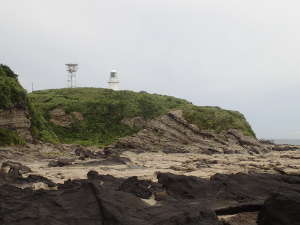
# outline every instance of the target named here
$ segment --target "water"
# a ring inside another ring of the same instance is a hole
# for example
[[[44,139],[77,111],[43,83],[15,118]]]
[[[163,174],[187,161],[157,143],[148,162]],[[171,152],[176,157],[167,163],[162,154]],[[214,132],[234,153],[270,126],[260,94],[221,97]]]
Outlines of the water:
[[[276,139],[273,141],[277,144],[287,144],[296,145],[300,145],[300,139]]]

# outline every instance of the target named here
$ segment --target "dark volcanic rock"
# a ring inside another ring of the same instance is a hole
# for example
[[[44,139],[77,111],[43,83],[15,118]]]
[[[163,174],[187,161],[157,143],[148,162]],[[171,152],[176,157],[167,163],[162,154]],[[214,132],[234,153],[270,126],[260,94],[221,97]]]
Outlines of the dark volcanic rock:
[[[217,174],[209,180],[190,176],[184,176],[165,173],[157,173],[159,184],[144,180],[138,180],[136,176],[126,179],[113,177],[109,175],[100,175],[95,171],[91,171],[87,174],[88,180],[70,180],[58,186],[58,190],[46,191],[33,191],[29,189],[20,189],[12,186],[4,185],[0,186],[0,225],[38,225],[42,224],[53,225],[80,225],[84,224],[91,225],[103,224],[108,225],[219,225],[216,215],[220,216],[224,224],[236,225],[251,225],[260,209],[259,225],[299,225],[300,185],[300,178],[295,176],[263,174],[239,174],[225,175]],[[148,198],[153,195],[160,201],[160,205],[150,206],[140,199]],[[274,195],[279,192],[290,192],[288,194]],[[38,176],[28,179],[39,180]],[[263,204],[270,196],[274,196],[268,200]]]
[[[120,191],[130,193],[140,198],[147,199],[149,199],[154,193],[163,191],[161,185],[157,183],[153,183],[152,181],[148,180],[139,180],[136,176],[127,178],[128,179],[120,178],[116,178],[110,175],[99,175],[98,172],[94,171],[89,171],[87,175],[88,179],[89,180],[111,190]]]
[[[80,147],[79,147],[75,149],[74,153],[78,156],[79,156],[80,159],[83,160],[87,158],[92,158],[92,159],[97,157],[98,156],[91,151],[87,149]]]
[[[221,208],[215,209],[215,211],[218,216],[227,215],[233,215],[246,212],[256,212],[260,211],[263,205],[261,202],[256,202],[258,203],[239,204],[235,205],[237,206],[232,206]]]
[[[118,165],[125,165],[130,162],[131,162],[130,159],[126,158],[127,157],[114,156],[110,156],[104,159],[98,160],[87,161],[87,162],[76,163],[76,165],[89,166],[99,166]]]
[[[208,199],[212,199],[216,193],[217,187],[211,187],[211,186],[208,180],[196,177],[190,176],[176,175],[168,173],[159,173],[157,174],[158,182],[163,185],[163,188],[165,188],[168,194],[168,195],[172,196],[177,199],[195,199],[199,198]]]
[[[88,178],[87,180],[81,179],[69,180],[65,181],[63,184],[58,184],[58,189],[60,190],[69,189],[76,186],[78,187],[85,183],[91,182],[97,185],[107,189],[116,191],[118,190],[120,186],[125,180],[124,178],[117,178],[110,175],[104,175],[100,174],[96,171],[92,171],[94,170],[88,172],[87,177]]]
[[[190,176],[184,176],[165,173],[158,173],[158,182],[161,183],[169,195],[179,200],[180,199],[201,200],[206,202],[210,202],[211,207],[215,209],[225,207],[236,206],[241,203],[247,203],[257,205],[261,204],[274,193],[282,191],[293,191],[300,192],[300,177],[283,175],[261,174],[244,174],[240,173],[236,174],[228,175],[217,174],[209,180],[199,178]]]
[[[62,167],[67,166],[72,164],[73,160],[71,159],[61,159],[57,160],[54,160],[49,162],[48,166],[51,167]]]
[[[266,200],[263,208],[260,212],[258,218],[258,225],[300,225],[300,193],[290,192],[290,193],[286,193],[274,194],[273,196]]]
[[[1,201],[0,208],[0,224],[5,225],[38,225],[42,224],[53,225],[114,225],[176,225],[180,224],[189,225],[218,225],[219,223],[214,212],[197,204],[178,204],[152,207],[147,205],[134,195],[123,192],[110,190],[99,186],[89,182],[85,182],[80,185],[74,185],[62,190],[54,191],[38,191],[24,190],[9,186],[0,186],[0,197]]]
[[[180,201],[196,202],[201,203],[215,210],[216,214],[220,216],[229,215],[236,215],[232,219],[230,223],[223,223],[225,224],[248,225],[254,218],[252,214],[245,214],[246,217],[241,215],[244,213],[258,213],[263,206],[263,202],[275,193],[288,191],[300,193],[300,177],[295,176],[264,174],[237,174],[227,175],[217,174],[209,180],[193,177],[183,176],[165,173],[158,173],[158,181],[162,184],[166,191],[167,195],[172,197]],[[264,208],[260,214],[260,221],[259,225],[300,225],[300,194],[294,194],[285,196],[277,195],[266,202]],[[249,221],[242,223],[235,223],[232,221]],[[248,219],[247,215],[250,215]]]
[[[21,181],[23,181],[25,183],[36,183],[40,182],[48,185],[48,187],[55,187],[56,185],[56,183],[55,183],[49,179],[39,175],[30,175],[26,178],[21,179],[23,180],[18,179]]]
[[[93,181],[93,182],[101,185],[101,186],[111,190],[118,190],[120,186],[125,180],[124,178],[117,178],[110,175],[102,175],[97,173],[99,172],[93,171],[89,171],[87,175],[88,179],[89,180]]]
[[[152,195],[151,186],[152,188],[152,182],[148,180],[138,180],[138,178],[136,177],[131,177],[127,179],[120,185],[119,190],[122,191],[134,194],[135,195],[138,197],[145,199],[149,199]]]
[[[26,177],[23,177],[23,173],[24,174],[31,172],[31,169],[28,167],[16,162],[15,162],[8,161],[3,163],[1,168],[0,175],[0,185],[7,185],[5,184],[15,185],[21,187],[26,187],[30,186],[35,183],[43,183],[47,185],[49,186],[47,187],[52,187],[56,186],[56,184],[50,180],[42,176],[38,175],[34,175],[32,174]]]
[[[55,187],[56,185],[56,184],[47,178],[44,177],[39,175],[30,175],[27,177],[16,177],[6,173],[0,172],[0,185],[13,185],[21,187],[31,187],[32,184],[37,183],[43,183],[47,185],[49,186],[47,187]]]
[[[1,186],[0,191],[1,205],[0,214],[0,224],[7,225],[39,225],[37,224],[46,225],[57,225],[68,224],[72,225],[93,224],[93,225],[102,224],[102,219],[98,205],[98,203],[95,199],[95,196],[90,187],[87,185],[81,188],[65,191],[42,191],[34,192],[30,190],[23,190],[9,186]]]
[[[23,164],[16,162],[11,161],[7,161],[2,163],[1,170],[2,172],[10,174],[12,176],[17,177],[21,177],[22,175],[23,174],[31,172],[31,169],[28,167],[23,165]]]

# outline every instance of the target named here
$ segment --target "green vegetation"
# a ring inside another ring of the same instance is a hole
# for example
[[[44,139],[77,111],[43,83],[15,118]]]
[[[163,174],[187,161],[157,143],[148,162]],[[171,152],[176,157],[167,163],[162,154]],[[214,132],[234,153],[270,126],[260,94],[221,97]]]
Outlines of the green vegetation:
[[[25,140],[24,140],[20,137],[18,135],[16,132],[16,131],[11,130],[2,128],[0,128],[0,146],[11,145],[15,145],[24,144],[25,142]]]
[[[28,99],[26,91],[20,84],[17,78],[18,76],[7,66],[0,64],[0,111],[7,110],[14,108],[28,110],[30,116],[32,127],[31,125],[31,130],[33,137],[46,141],[50,142],[54,142],[58,140],[55,135],[50,129],[47,122],[40,113],[36,111]],[[21,144],[26,143],[14,130],[6,128],[0,128],[0,146],[6,145]]]
[[[21,108],[25,108],[27,103],[26,100],[26,92],[19,83],[17,79],[17,75],[8,67],[0,64],[0,109],[7,109],[15,107]]]
[[[20,108],[26,108],[26,92],[19,83],[17,79],[17,75],[8,67],[4,65],[0,64],[0,111],[8,109],[15,107]],[[16,131],[5,128],[0,128],[0,146],[7,145],[18,144],[22,144],[25,142],[17,135]]]
[[[86,145],[99,145],[101,146],[109,144],[121,137],[128,136],[138,131],[120,122],[125,118],[130,118],[138,116],[142,116],[146,119],[150,119],[166,113],[170,109],[183,105],[188,104],[186,101],[172,97],[148,94],[146,93],[137,93],[130,91],[114,91],[107,89],[85,88],[77,88],[75,89],[63,89],[55,90],[39,91],[29,94],[31,101],[35,103],[35,107],[42,111],[46,119],[50,121],[50,111],[57,108],[63,109],[67,114],[72,115],[71,112],[80,112],[84,119],[83,121],[74,120],[70,127],[63,127],[50,123],[54,131],[62,143],[76,143]]]
[[[237,112],[226,110],[216,107],[201,107],[195,106],[184,100],[173,97],[154,94],[149,94],[145,92],[138,93],[130,91],[115,91],[107,89],[91,88],[76,88],[74,89],[57,89],[53,90],[37,91],[29,95],[30,100],[34,103],[34,107],[41,111],[44,117],[48,122],[51,118],[50,113],[53,109],[63,109],[70,118],[73,118],[70,127],[59,126],[49,122],[50,126],[62,143],[75,143],[87,145],[95,145],[102,146],[107,145],[115,141],[119,138],[136,133],[138,130],[129,127],[121,122],[125,118],[132,118],[138,116],[144,117],[146,119],[151,119],[166,113],[173,109],[183,109],[185,118],[190,122],[197,125],[200,129],[211,130],[218,132],[232,128],[240,129],[247,135],[256,136],[245,119],[243,115]],[[73,116],[72,112],[80,112],[84,119],[79,121]]]
[[[201,107],[192,105],[187,108],[184,112],[184,116],[187,121],[196,125],[201,129],[206,130],[213,130],[219,133],[225,130],[228,130],[233,128],[243,131],[244,135],[251,136],[255,137],[255,133],[253,131],[251,127],[242,114],[236,111],[224,110],[218,107],[207,107],[209,106]]]
[[[28,108],[31,118],[31,133],[34,138],[46,142],[55,143],[59,143],[59,140],[55,133],[52,129],[48,122],[49,121],[46,121],[41,112],[35,108],[31,101],[29,99]]]

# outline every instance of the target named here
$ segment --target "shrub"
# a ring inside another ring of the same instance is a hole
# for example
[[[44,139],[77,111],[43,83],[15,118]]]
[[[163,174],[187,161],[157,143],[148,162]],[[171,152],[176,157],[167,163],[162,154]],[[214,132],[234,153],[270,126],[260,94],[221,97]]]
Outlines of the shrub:
[[[14,72],[7,67],[7,66],[0,64],[0,109],[6,109],[14,107],[25,108],[27,103],[26,92],[19,83],[17,79],[17,75],[13,73]]]
[[[212,130],[219,133],[231,129],[237,129],[242,131],[246,135],[255,137],[255,134],[249,124],[241,113],[235,111],[225,110],[218,107],[202,107],[190,105],[190,106],[184,109],[184,116],[188,122],[192,123],[198,126],[202,130]]]
[[[19,136],[16,132],[17,131],[9,130],[11,129],[0,128],[0,146],[12,145],[19,144],[25,144],[25,141],[20,137]]]
[[[43,118],[42,114],[37,111],[29,101],[26,92],[23,88],[18,81],[17,76],[10,68],[4,65],[0,64],[0,110],[5,110],[13,108],[20,108],[28,111],[30,115],[31,125],[31,132],[34,138],[39,139],[50,142],[57,142],[58,140],[55,134],[51,131],[47,121]],[[0,145],[19,144],[25,142],[17,134],[16,132],[5,128],[1,128],[1,136]]]

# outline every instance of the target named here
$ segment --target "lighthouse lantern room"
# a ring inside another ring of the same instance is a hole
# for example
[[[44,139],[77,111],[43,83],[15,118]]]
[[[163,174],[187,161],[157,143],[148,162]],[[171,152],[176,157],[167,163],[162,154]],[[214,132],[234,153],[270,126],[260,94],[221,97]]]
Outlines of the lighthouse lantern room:
[[[119,90],[119,82],[120,84],[118,77],[117,71],[116,70],[112,70],[110,73],[110,76],[108,84],[110,89],[115,90]]]

